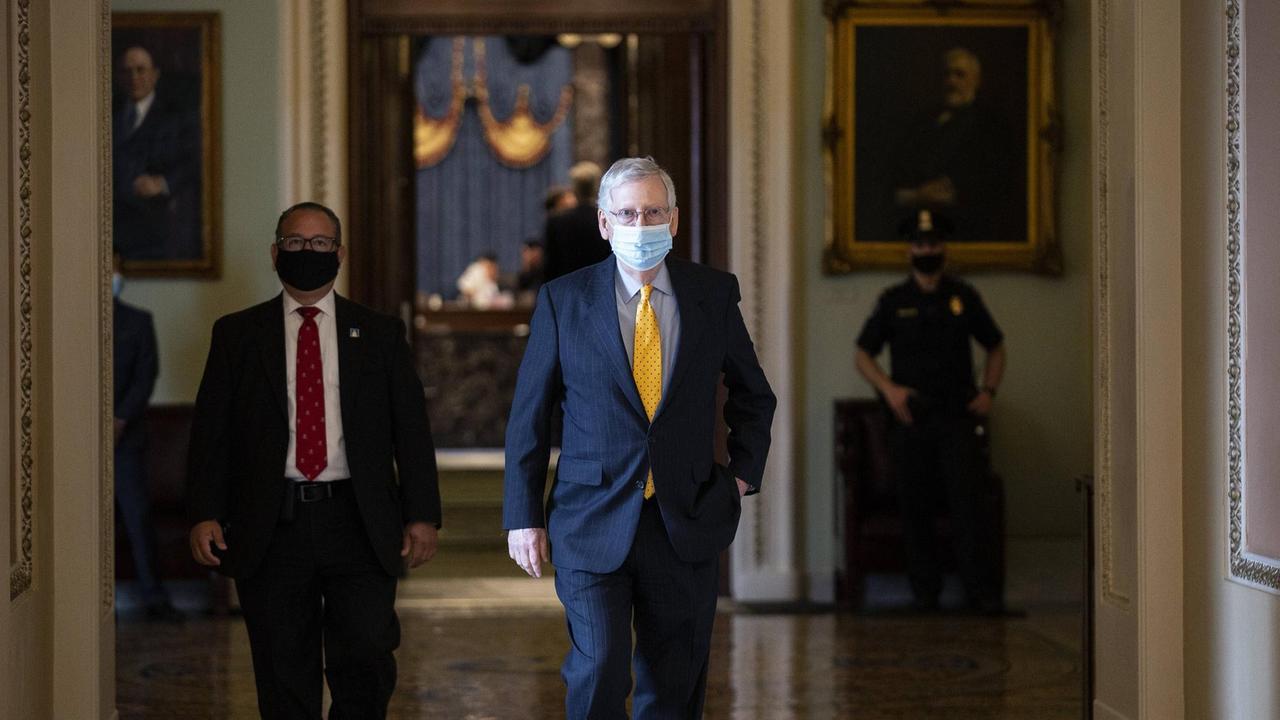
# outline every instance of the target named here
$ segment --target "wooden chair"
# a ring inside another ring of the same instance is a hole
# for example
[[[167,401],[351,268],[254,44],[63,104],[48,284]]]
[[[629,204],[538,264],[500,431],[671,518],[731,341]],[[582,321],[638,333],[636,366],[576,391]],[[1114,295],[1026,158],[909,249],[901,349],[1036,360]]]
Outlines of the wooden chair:
[[[834,404],[834,456],[837,482],[842,490],[842,502],[837,505],[843,516],[844,565],[837,573],[837,602],[843,606],[857,607],[863,605],[867,573],[906,573],[902,523],[888,442],[890,429],[887,411],[877,399],[839,399]],[[995,546],[1000,578],[1004,577],[1004,539],[1003,484],[998,474],[989,472],[988,516],[995,519],[984,540]],[[954,558],[950,548],[950,529],[943,499],[940,492],[936,522],[936,536],[940,544],[939,555],[945,569],[954,569]],[[989,453],[989,433],[984,425],[982,448],[984,453]]]

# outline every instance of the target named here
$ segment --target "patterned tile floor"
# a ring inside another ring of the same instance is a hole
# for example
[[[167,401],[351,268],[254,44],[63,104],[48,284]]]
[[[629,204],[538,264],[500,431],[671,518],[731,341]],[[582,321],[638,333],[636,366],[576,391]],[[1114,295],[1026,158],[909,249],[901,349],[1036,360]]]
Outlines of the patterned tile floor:
[[[730,720],[874,720],[894,718],[1067,720],[1080,717],[1079,613],[1072,607],[1038,609],[1023,617],[993,619],[947,614],[924,617],[887,612],[867,615],[841,613],[769,614],[722,604],[714,635],[706,717]],[[536,720],[562,717],[563,687],[557,670],[566,647],[563,619],[549,582],[497,580],[406,582],[399,597],[404,640],[399,652],[400,678],[391,709],[392,718],[503,719]],[[181,626],[148,623],[122,613],[117,634],[117,693],[120,718],[255,718],[256,710],[247,641],[240,618],[194,616]]]

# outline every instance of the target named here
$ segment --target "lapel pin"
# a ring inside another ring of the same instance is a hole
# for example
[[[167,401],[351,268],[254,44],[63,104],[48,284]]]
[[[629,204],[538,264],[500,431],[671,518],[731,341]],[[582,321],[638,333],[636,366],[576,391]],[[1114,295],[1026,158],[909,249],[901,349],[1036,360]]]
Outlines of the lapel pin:
[[[360,338],[360,329],[354,327],[349,329],[349,337],[354,338]]]

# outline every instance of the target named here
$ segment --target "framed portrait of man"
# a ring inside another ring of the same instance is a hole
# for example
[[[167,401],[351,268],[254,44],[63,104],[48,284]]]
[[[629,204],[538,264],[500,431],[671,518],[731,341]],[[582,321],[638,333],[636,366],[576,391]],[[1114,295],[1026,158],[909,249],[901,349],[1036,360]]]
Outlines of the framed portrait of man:
[[[218,14],[193,12],[127,13],[112,14],[113,91],[112,96],[113,246],[121,254],[123,272],[129,276],[217,278],[221,237],[220,109],[220,39]]]
[[[1049,2],[1017,0],[870,3],[845,1],[826,4],[830,20],[828,122],[825,134],[830,213],[824,269],[833,274],[868,268],[906,267],[905,228],[923,209],[948,220],[950,264],[959,268],[1011,269],[1053,274],[1061,273],[1061,252],[1055,236],[1053,169],[1058,133],[1054,95],[1052,13]]]

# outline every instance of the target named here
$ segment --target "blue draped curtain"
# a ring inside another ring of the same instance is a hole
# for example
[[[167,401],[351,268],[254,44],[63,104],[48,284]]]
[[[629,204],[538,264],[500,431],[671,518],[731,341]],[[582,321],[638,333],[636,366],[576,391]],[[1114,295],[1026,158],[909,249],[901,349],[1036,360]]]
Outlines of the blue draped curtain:
[[[441,295],[447,299],[457,297],[456,279],[475,257],[488,250],[496,253],[504,274],[519,270],[519,249],[523,240],[541,237],[545,215],[542,202],[549,186],[564,183],[572,160],[573,136],[569,117],[553,132],[550,152],[532,167],[518,169],[502,164],[486,142],[475,99],[467,99],[454,147],[439,163],[416,171],[417,290]],[[530,109],[535,120],[543,124],[554,117],[564,87],[572,82],[572,55],[567,49],[554,44],[532,62],[519,62],[504,37],[484,37],[483,41],[490,109],[499,122],[512,116],[520,84],[530,87]],[[422,41],[414,66],[414,91],[420,109],[430,118],[446,117],[453,97],[452,67],[454,38],[441,36]],[[475,77],[475,38],[467,37],[463,54],[463,81],[470,90]]]

